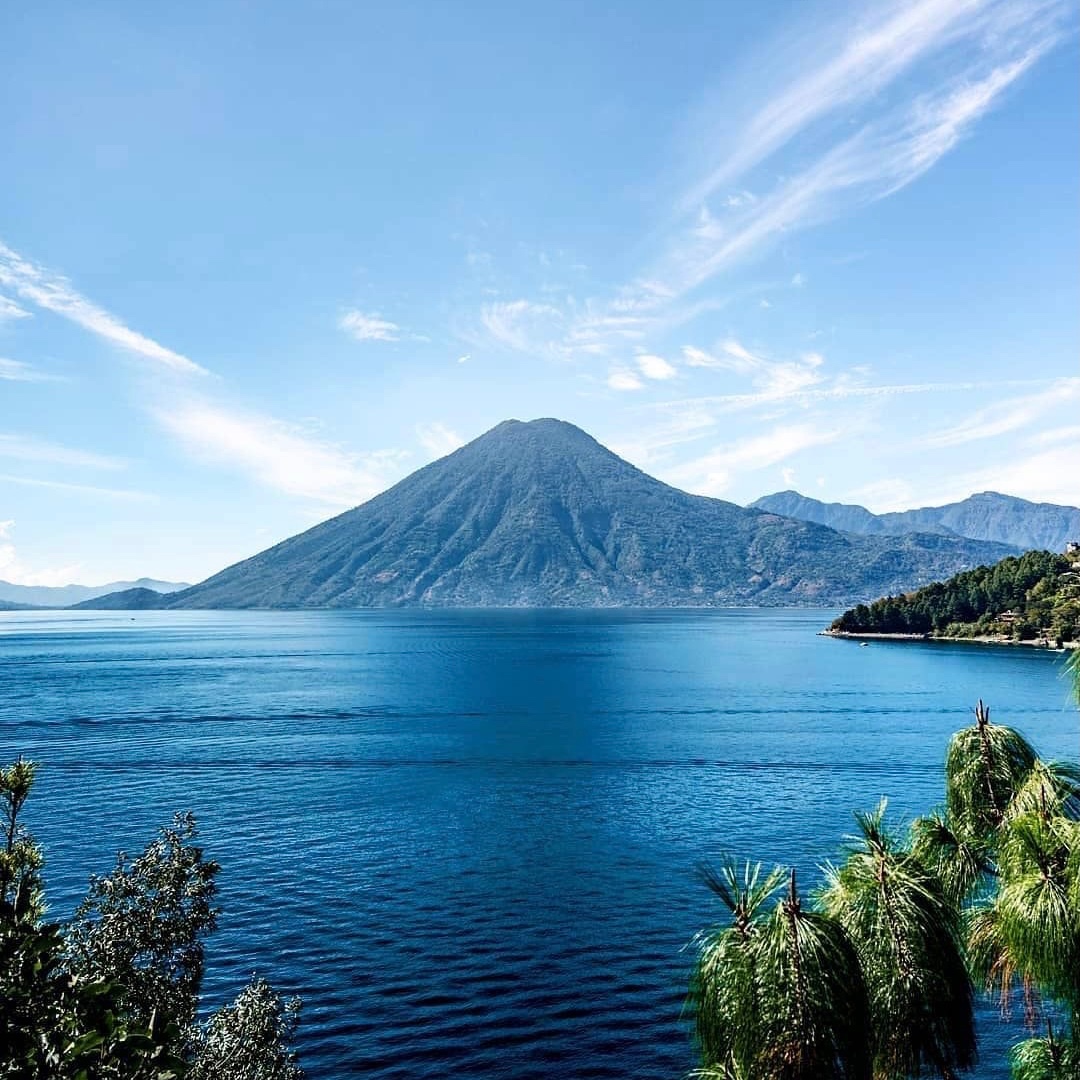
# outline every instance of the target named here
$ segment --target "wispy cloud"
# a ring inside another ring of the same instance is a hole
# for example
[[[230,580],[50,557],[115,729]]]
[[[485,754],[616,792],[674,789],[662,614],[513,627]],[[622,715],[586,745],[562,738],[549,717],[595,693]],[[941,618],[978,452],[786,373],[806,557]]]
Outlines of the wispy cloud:
[[[360,454],[350,453],[333,444],[313,438],[296,427],[270,417],[237,411],[211,402],[192,400],[156,410],[157,421],[202,459],[240,471],[266,487],[340,509],[357,505],[385,489],[399,474],[409,452],[401,450],[383,450]]]
[[[19,306],[13,301],[0,294],[0,323],[31,317],[29,312]]]
[[[457,433],[441,422],[435,422],[429,424],[417,426],[416,432],[421,444],[430,456],[434,458],[440,458],[449,454],[458,449],[465,444],[465,440]]]
[[[606,380],[607,386],[611,389],[622,392],[630,392],[644,389],[644,383],[637,373],[629,369],[620,367],[610,371]]]
[[[45,479],[32,478],[21,475],[7,474],[0,474],[0,483],[6,483],[66,492],[74,494],[127,501],[155,501],[158,497],[151,493],[138,490],[113,488]]]
[[[377,341],[394,342],[400,339],[401,327],[397,324],[383,318],[377,313],[366,314],[357,310],[351,310],[344,314],[339,321],[339,327],[358,341]]]
[[[12,534],[15,524],[13,520],[0,521],[0,580],[16,585],[57,586],[65,585],[75,581],[82,568],[80,564],[74,564],[43,570],[33,570],[23,562],[12,540]]]
[[[861,486],[846,493],[841,501],[861,505],[875,513],[883,513],[912,509],[916,498],[913,486],[908,480],[897,477],[887,477]]]
[[[684,346],[683,351],[685,362],[692,367],[720,369],[748,377],[759,391],[753,397],[760,403],[791,397],[804,392],[822,381],[820,369],[824,363],[823,357],[817,352],[806,352],[797,360],[776,361],[752,352],[736,340],[730,338],[720,343],[712,353],[693,346]]]
[[[942,488],[933,501],[948,502],[974,492],[993,490],[1008,493],[1022,492],[1025,498],[1035,501],[1043,501],[1072,506],[1080,504],[1076,481],[1077,446],[1073,445],[1059,445],[1027,455],[1015,455],[995,466],[951,477],[951,488]]]
[[[1076,507],[1079,502],[1075,477],[1077,446],[1075,442],[1068,442],[1026,453],[1012,453],[991,465],[973,470],[943,470],[938,480],[895,478],[852,491],[848,497],[863,503],[875,512],[907,509],[917,504],[937,506],[962,500],[975,493],[991,490],[1009,494],[1021,494],[1026,499]]]
[[[497,343],[520,352],[539,353],[548,351],[557,332],[555,324],[560,323],[563,317],[559,310],[552,305],[521,299],[507,302],[496,302],[484,305],[481,311],[481,322],[484,329]]]
[[[46,373],[27,363],[7,358],[0,357],[0,380],[20,382],[42,382],[65,381],[63,377]]]
[[[695,493],[716,496],[727,490],[738,473],[754,471],[784,462],[801,451],[834,442],[844,433],[838,428],[817,428],[810,424],[780,425],[765,433],[748,437],[721,446],[708,453],[666,471],[665,479]]]
[[[23,299],[73,322],[101,338],[133,354],[183,374],[207,374],[205,369],[185,356],[130,328],[119,319],[77,292],[67,279],[25,259],[0,241],[0,284],[11,289]]]
[[[639,370],[644,377],[652,380],[665,381],[677,377],[678,371],[669,361],[658,355],[647,353],[642,353],[635,358]]]
[[[729,153],[690,189],[684,201],[694,207],[759,164],[817,122],[842,109],[849,110],[873,98],[928,58],[956,45],[979,52],[1010,47],[1012,42],[1049,31],[1068,6],[1055,0],[893,0],[872,9],[872,16],[853,25],[847,22],[832,28],[813,25],[813,40],[804,43],[803,53],[823,58],[817,65],[798,72],[752,114],[737,132]]]
[[[831,385],[796,388],[784,393],[765,392],[704,395],[694,398],[670,400],[651,406],[661,412],[677,411],[688,406],[704,407],[720,412],[740,411],[785,402],[797,405],[853,399],[881,399],[912,395],[998,390],[1009,388],[1044,386],[1056,380],[1048,379],[1004,380],[906,383],[902,384],[863,384],[839,377]]]
[[[0,457],[38,463],[56,464],[80,468],[115,470],[126,467],[127,462],[120,458],[52,443],[29,436],[0,432]]]
[[[977,76],[954,80],[863,126],[859,131],[822,153],[814,164],[781,182],[769,195],[759,200],[720,234],[703,236],[693,228],[675,238],[657,275],[667,283],[675,297],[693,289],[791,231],[822,222],[841,211],[891,195],[924,174],[959,141],[1011,85],[1033,65],[1057,39],[1051,36],[1035,42],[1021,55]],[[792,284],[800,284],[804,279],[797,274]]]
[[[678,408],[665,412],[662,422],[644,427],[638,425],[631,434],[615,437],[609,445],[616,453],[644,468],[662,460],[670,449],[704,439],[715,429],[718,420],[716,413],[692,401],[687,401]]]
[[[895,0],[875,7],[858,26],[812,27],[812,37],[800,43],[799,56],[816,58],[726,132],[726,151],[690,185],[672,220],[659,230],[658,255],[634,281],[617,289],[607,304],[594,301],[585,309],[568,304],[561,314],[566,324],[561,341],[549,349],[552,354],[609,357],[628,340],[641,342],[699,313],[693,294],[717,276],[774,245],[783,237],[894,193],[921,177],[962,140],[1015,83],[1071,29],[1074,13],[1068,0]],[[797,137],[802,166],[772,170],[781,177],[770,186],[755,183],[753,196],[745,189],[748,172],[769,160]],[[709,144],[711,119],[704,118],[693,144]],[[795,288],[807,281],[801,270],[790,279]],[[916,70],[923,92],[912,92]],[[885,94],[903,79],[902,92]]]
[[[1040,393],[1021,396],[1001,401],[967,416],[959,423],[946,429],[926,435],[921,441],[924,446],[935,448],[949,447],[1000,436],[1029,426],[1051,411],[1080,399],[1080,378],[1057,379],[1050,387]]]
[[[1038,432],[1030,436],[1026,441],[1028,446],[1043,447],[1057,445],[1063,443],[1070,443],[1080,451],[1080,425],[1067,425]]]

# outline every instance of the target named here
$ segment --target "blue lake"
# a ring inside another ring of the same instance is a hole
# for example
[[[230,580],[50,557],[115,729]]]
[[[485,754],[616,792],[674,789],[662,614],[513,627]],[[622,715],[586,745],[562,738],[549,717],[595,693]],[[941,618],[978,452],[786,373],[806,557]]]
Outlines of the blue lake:
[[[254,971],[305,1002],[299,1050],[310,1077],[681,1077],[695,1062],[682,1010],[693,934],[719,915],[694,868],[724,852],[797,866],[808,884],[854,826],[850,813],[888,795],[893,814],[908,819],[941,799],[944,746],[980,696],[1049,756],[1076,758],[1079,723],[1057,655],[1028,649],[876,642],[871,648],[815,636],[832,613],[798,611],[616,612],[344,612],[0,613],[0,757],[30,756],[43,766],[26,821],[45,846],[52,913],[66,916],[84,891],[88,874],[110,869],[117,849],[138,850],[175,809],[194,810],[208,854],[220,861],[221,926],[209,945],[208,995],[213,1004],[232,996]],[[1004,1078],[1003,1048],[1016,1033],[985,1005],[980,1078]]]

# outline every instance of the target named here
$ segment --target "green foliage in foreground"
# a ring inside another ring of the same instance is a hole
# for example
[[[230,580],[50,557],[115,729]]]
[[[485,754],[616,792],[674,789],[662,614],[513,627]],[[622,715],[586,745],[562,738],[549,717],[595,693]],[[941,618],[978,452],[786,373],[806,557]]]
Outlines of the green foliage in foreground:
[[[969,571],[902,596],[891,596],[848,610],[831,624],[833,630],[851,633],[898,633],[961,637],[997,635],[1024,641],[1039,638],[1063,642],[1080,640],[1080,556],[1057,555],[1044,551],[1034,551]]]
[[[1012,1049],[1013,1080],[1080,1080],[1080,769],[1040,761],[1031,746],[1013,729],[991,723],[989,709],[978,703],[975,724],[952,737],[946,759],[946,805],[914,823],[903,839],[886,826],[884,800],[873,813],[856,814],[859,830],[840,865],[823,867],[825,881],[806,910],[796,895],[794,873],[725,859],[719,871],[705,870],[705,880],[727,911],[726,921],[697,938],[698,954],[688,1001],[703,1062],[697,1076],[718,1080],[899,1080],[921,1077],[953,1078],[976,1063],[972,999],[977,988],[995,991],[1005,1008],[1019,996],[1032,1034]],[[1080,697],[1079,652],[1069,662]],[[776,899],[786,878],[790,882],[787,898]]]
[[[41,876],[42,853],[18,820],[33,785],[34,764],[21,760],[0,771],[0,1058],[0,1078],[11,1080],[301,1080],[303,1075],[289,1049],[299,1003],[284,1004],[264,981],[255,980],[234,1001],[201,1024],[197,1020],[204,961],[204,939],[217,923],[214,901],[217,864],[203,858],[192,815],[180,815],[134,860],[121,853],[112,874],[92,879],[89,894],[68,925],[46,922]]]

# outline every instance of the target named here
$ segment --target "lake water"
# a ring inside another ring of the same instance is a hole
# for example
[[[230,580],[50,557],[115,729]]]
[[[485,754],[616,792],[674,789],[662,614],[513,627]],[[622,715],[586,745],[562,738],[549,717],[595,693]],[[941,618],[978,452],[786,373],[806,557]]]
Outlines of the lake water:
[[[350,1077],[681,1077],[695,1063],[682,1008],[694,934],[719,915],[694,868],[726,852],[798,866],[806,883],[854,826],[850,813],[888,794],[894,814],[908,818],[940,800],[945,743],[980,696],[1048,755],[1077,757],[1078,721],[1057,656],[1036,650],[898,643],[858,644],[815,636],[832,614],[801,611],[339,613],[335,612],[11,613],[0,615],[0,757],[28,755],[43,765],[26,819],[47,852],[46,879],[54,915],[68,915],[92,873],[110,869],[116,849],[137,850],[177,808],[195,811],[207,853],[220,861],[221,923],[209,946],[208,995],[215,1003],[233,995],[254,971],[305,1002],[299,1050],[312,1079]],[[1005,1077],[1002,1045],[1011,1035],[985,1006],[982,1078]]]

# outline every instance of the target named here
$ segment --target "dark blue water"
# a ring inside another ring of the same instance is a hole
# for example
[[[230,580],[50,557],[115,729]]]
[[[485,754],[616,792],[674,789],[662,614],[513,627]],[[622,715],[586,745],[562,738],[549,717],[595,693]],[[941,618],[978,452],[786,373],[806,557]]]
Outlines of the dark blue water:
[[[944,745],[980,695],[1049,755],[1076,757],[1078,725],[1057,656],[1036,650],[878,643],[869,648],[815,636],[829,616],[818,612],[610,612],[5,614],[0,616],[0,758],[28,755],[43,764],[27,820],[48,852],[47,883],[55,915],[69,913],[91,873],[110,869],[116,849],[138,850],[176,808],[196,811],[207,852],[221,862],[221,928],[211,942],[207,990],[212,1003],[232,997],[254,970],[305,1002],[300,1048],[311,1077],[681,1077],[695,1062],[681,1010],[694,933],[718,915],[693,868],[723,852],[798,865],[806,882],[854,825],[849,812],[887,795],[897,816],[912,816],[940,799]],[[1012,1036],[985,1007],[982,1078],[1004,1077],[1003,1045]]]

